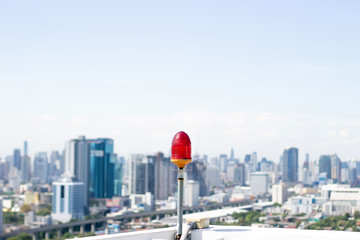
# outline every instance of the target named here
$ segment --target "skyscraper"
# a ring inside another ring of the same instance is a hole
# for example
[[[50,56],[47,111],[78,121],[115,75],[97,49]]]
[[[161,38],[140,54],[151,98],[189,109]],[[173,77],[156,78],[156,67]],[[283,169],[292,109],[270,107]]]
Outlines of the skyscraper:
[[[329,179],[331,178],[331,167],[332,169],[331,162],[331,157],[328,155],[321,155],[319,161],[319,174],[324,173],[326,173],[326,178]]]
[[[65,171],[69,171],[74,177],[84,184],[84,205],[87,210],[90,197],[99,198],[112,198],[115,194],[120,194],[121,190],[121,179],[117,179],[116,177],[121,178],[122,174],[115,173],[119,168],[116,154],[113,153],[113,140],[105,138],[93,139],[87,139],[83,136],[78,137],[80,138],[67,141],[65,147]]]
[[[116,165],[118,160],[117,155],[113,153],[113,139],[99,139],[95,140],[89,140],[90,148],[90,180],[89,184],[90,196],[94,198],[110,198],[114,196],[115,184],[114,186],[115,179],[115,175]]]
[[[116,159],[115,167],[114,180],[114,196],[122,196],[123,192],[122,194],[123,173],[124,167],[124,162],[122,157],[118,157],[120,158]]]
[[[64,223],[68,222],[72,219],[78,219],[82,220],[84,217],[84,199],[83,201],[84,193],[83,195],[84,188],[83,183],[78,181],[72,176],[70,172],[67,172],[62,175],[60,179],[52,184],[52,190],[53,194],[52,201],[52,217],[55,221],[59,221]]]
[[[333,154],[332,156],[331,154],[331,178],[336,182],[340,182],[341,180],[341,161],[337,154]]]
[[[252,157],[252,172],[254,172],[258,171],[257,155],[257,153],[255,152],[253,152]]]
[[[198,182],[200,187],[199,194],[201,196],[207,196],[209,192],[208,185],[207,187],[206,180],[206,168],[207,168],[204,162],[193,161],[188,164],[186,175],[187,175],[187,180],[193,180]]]
[[[45,152],[40,152],[36,154],[34,160],[34,167],[33,180],[38,182],[45,183],[47,182],[48,178],[48,160],[47,153]]]
[[[75,177],[78,181],[82,182],[85,189],[83,190],[84,196],[83,201],[84,199],[84,206],[87,208],[89,205],[89,172],[90,154],[90,150],[88,142],[85,138],[85,136],[79,136],[79,139],[73,139],[66,142],[65,147],[65,172],[69,171],[70,174]]]
[[[293,147],[291,148],[286,148],[283,153],[282,164],[282,180],[285,182],[297,182],[298,180],[298,149]]]
[[[170,194],[172,194],[174,190],[174,184],[172,184],[170,174],[171,176],[171,165],[170,158],[166,157],[164,157],[164,153],[159,152],[153,156],[146,156],[149,158],[153,158],[153,162],[155,163],[154,169],[155,173],[155,183],[154,196],[156,200],[166,200]]]
[[[24,156],[27,156],[28,154],[28,142],[26,141],[24,141]]]
[[[20,172],[20,179],[22,183],[25,183],[29,181],[30,179],[31,171],[30,173],[31,166],[30,168],[31,164],[30,157],[26,155],[25,155],[21,157],[21,164],[22,168]]]
[[[130,194],[144,194],[147,192],[151,192],[154,196],[155,192],[154,190],[155,180],[154,162],[153,158],[148,158],[144,156],[146,155],[140,154],[132,154],[131,157],[129,167],[129,190]]]
[[[13,159],[13,166],[17,168],[20,172],[21,168],[21,151],[20,149],[16,149],[14,150]]]
[[[50,155],[49,172],[49,178],[53,179],[53,180],[59,177],[60,175],[60,169],[58,168],[59,164],[60,166],[61,156],[58,151],[52,151]]]

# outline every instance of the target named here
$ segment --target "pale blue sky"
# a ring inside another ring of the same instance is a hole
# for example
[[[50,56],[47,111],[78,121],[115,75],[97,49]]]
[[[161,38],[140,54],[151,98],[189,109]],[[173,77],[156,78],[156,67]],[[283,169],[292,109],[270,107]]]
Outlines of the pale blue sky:
[[[0,1],[0,156],[10,155],[14,147],[22,147],[22,141],[28,139],[31,153],[43,150],[62,149],[65,141],[81,134],[91,137],[109,137],[115,139],[115,149],[121,155],[140,152],[168,151],[173,135],[179,130],[187,130],[198,153],[213,156],[234,149],[237,157],[253,151],[276,161],[288,145],[299,147],[301,158],[309,151],[312,160],[325,153],[338,153],[342,159],[353,157],[360,158],[360,113],[359,109],[360,71],[360,1],[104,1]]]

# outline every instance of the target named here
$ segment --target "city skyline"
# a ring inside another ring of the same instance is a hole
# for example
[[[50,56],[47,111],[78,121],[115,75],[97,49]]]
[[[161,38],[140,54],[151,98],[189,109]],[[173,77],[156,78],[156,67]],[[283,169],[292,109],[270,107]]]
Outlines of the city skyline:
[[[226,4],[215,2],[180,3],[156,2],[125,2],[109,1],[105,4],[94,1],[87,1],[48,3],[44,1],[23,3],[13,1],[0,3],[0,103],[2,114],[0,121],[0,154],[3,158],[22,146],[24,140],[29,141],[29,154],[32,158],[37,151],[63,150],[65,141],[83,135],[90,138],[107,137],[115,140],[114,151],[123,156],[138,153],[170,152],[170,139],[179,130],[186,131],[191,137],[195,153],[213,156],[229,152],[233,147],[236,156],[253,152],[277,162],[285,147],[293,146],[299,149],[299,163],[303,162],[305,153],[310,153],[310,160],[317,159],[322,155],[335,153],[343,160],[360,157],[360,114],[357,110],[359,83],[359,32],[360,17],[357,12],[360,3],[351,0],[345,3],[335,1],[299,2],[276,1],[270,2],[244,2],[230,1]]]

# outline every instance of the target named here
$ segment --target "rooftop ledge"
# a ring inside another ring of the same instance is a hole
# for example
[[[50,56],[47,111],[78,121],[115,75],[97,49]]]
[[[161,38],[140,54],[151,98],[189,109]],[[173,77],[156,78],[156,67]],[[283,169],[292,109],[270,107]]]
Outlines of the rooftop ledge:
[[[350,240],[360,240],[360,233],[339,231],[313,230],[286,229],[278,228],[258,228],[235,226],[226,226],[210,225],[210,228],[193,230],[191,234],[191,240],[233,240],[237,239],[250,240],[290,240],[320,240],[318,239],[335,240],[343,239]],[[171,228],[166,228],[133,232],[99,236],[81,238],[85,240],[100,240],[104,239],[115,240],[173,240],[173,237],[176,231],[176,227],[169,227]]]

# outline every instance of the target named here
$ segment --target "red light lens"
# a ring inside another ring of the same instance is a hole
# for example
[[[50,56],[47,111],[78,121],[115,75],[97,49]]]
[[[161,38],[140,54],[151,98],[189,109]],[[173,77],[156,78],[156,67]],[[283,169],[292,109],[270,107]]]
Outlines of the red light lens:
[[[174,136],[172,143],[172,150],[171,159],[191,159],[191,142],[189,137],[185,132],[181,131]]]

